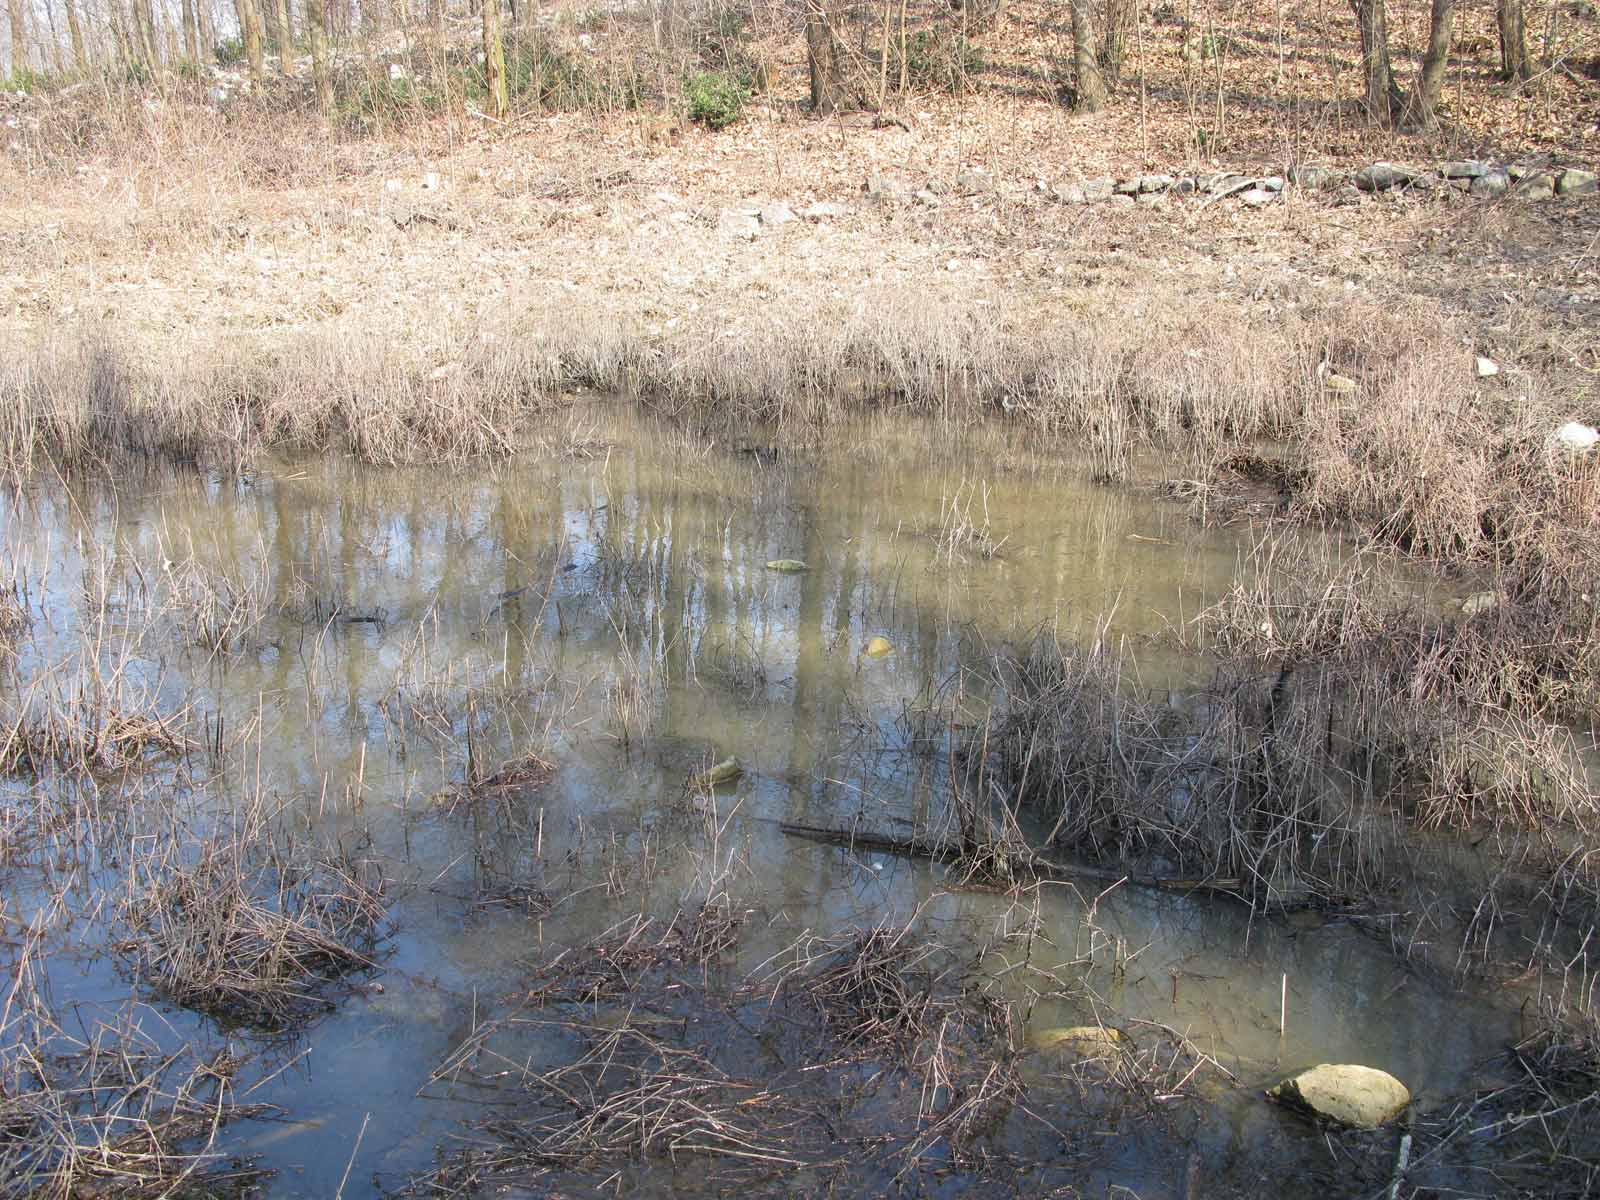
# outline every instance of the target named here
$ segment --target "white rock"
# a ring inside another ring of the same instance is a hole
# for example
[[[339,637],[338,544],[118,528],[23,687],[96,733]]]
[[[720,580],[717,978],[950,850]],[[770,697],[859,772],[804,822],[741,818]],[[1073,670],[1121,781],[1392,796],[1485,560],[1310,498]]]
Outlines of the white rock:
[[[395,193],[403,190],[403,181],[392,178],[385,180],[383,187],[385,192]]]
[[[1409,1091],[1399,1080],[1381,1070],[1353,1064],[1322,1064],[1284,1081],[1268,1092],[1270,1097],[1347,1126],[1358,1128],[1372,1128],[1385,1124],[1405,1110],[1411,1100]]]
[[[1485,378],[1497,375],[1500,371],[1499,365],[1492,359],[1482,356],[1475,356],[1475,363],[1476,373],[1479,378]]]
[[[1244,205],[1254,208],[1260,208],[1272,202],[1278,198],[1278,194],[1263,188],[1255,187],[1246,190],[1239,194],[1239,199]]]
[[[1580,422],[1573,421],[1563,425],[1556,431],[1555,438],[1556,442],[1566,449],[1581,452],[1591,450],[1600,440],[1600,430]]]
[[[844,205],[832,202],[820,201],[809,205],[800,215],[808,221],[819,221],[832,218],[841,218],[847,215],[848,210]]]
[[[405,67],[398,63],[390,63],[388,66],[388,76],[391,81],[400,81],[409,78],[409,73]]]
[[[441,182],[440,177],[436,172],[428,172],[423,176],[422,183],[423,190],[437,190],[440,186]]]

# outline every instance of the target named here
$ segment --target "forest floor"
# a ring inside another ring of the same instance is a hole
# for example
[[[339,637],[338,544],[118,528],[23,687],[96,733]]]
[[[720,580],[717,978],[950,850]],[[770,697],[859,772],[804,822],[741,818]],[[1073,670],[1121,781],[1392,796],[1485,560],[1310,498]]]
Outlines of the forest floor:
[[[1476,352],[1560,376],[1566,393],[1595,410],[1590,384],[1600,365],[1600,199],[1480,200],[1449,190],[1380,194],[1292,190],[1262,209],[1194,197],[1128,207],[1062,204],[1049,187],[1098,176],[1282,171],[1289,162],[1359,167],[1380,158],[1427,164],[1465,156],[1538,168],[1593,167],[1600,147],[1600,84],[1586,74],[1600,58],[1600,20],[1562,5],[1552,41],[1557,58],[1524,97],[1495,81],[1491,10],[1476,5],[1462,16],[1441,131],[1423,137],[1371,130],[1354,107],[1355,40],[1346,11],[1285,14],[1263,4],[1156,6],[1139,32],[1121,93],[1106,113],[1077,116],[1060,102],[1056,77],[1069,52],[1059,4],[1016,3],[983,35],[953,84],[890,99],[899,123],[876,128],[864,113],[822,120],[807,113],[803,41],[759,7],[745,37],[774,68],[772,88],[752,100],[741,122],[717,133],[682,120],[672,100],[620,111],[521,112],[497,123],[460,104],[451,115],[393,122],[355,137],[294,109],[216,105],[194,90],[138,99],[63,97],[13,104],[12,141],[0,161],[0,336],[17,345],[88,327],[178,358],[232,344],[250,354],[307,331],[403,347],[414,363],[447,365],[465,336],[513,316],[560,311],[649,338],[735,337],[746,322],[804,321],[881,306],[992,312],[996,325],[1033,329],[1090,311],[1107,320],[1181,309],[1194,321],[1276,320],[1365,304],[1459,330]],[[599,60],[642,37],[640,24],[555,6],[539,17],[547,36]],[[1398,70],[1409,82],[1425,4],[1392,13]],[[839,206],[824,218],[765,223],[744,215],[777,201],[797,215],[818,202]],[[950,14],[922,13],[923,28],[949,31]]]

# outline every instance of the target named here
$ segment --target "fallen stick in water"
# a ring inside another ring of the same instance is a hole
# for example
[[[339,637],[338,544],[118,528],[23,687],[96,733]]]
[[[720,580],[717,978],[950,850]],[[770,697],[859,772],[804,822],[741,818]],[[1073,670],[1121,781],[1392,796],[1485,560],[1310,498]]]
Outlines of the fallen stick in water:
[[[958,860],[967,856],[960,843],[914,838],[897,838],[871,832],[780,822],[780,830],[786,835],[823,843],[917,859],[940,861]],[[1077,865],[1068,866],[1030,857],[1029,861],[1018,864],[1019,870],[1040,879],[1059,880],[1085,879],[1100,882],[1125,882],[1130,885],[1172,891],[1212,891],[1239,897],[1243,892],[1243,881],[1239,879],[1184,879],[1132,875],[1121,871]]]

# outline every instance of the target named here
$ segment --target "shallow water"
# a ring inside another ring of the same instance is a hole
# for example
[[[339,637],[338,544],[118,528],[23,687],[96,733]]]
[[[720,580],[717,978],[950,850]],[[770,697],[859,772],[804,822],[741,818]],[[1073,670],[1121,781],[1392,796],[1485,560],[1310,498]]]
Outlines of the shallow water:
[[[603,405],[550,432],[550,451],[490,470],[376,470],[338,459],[274,463],[238,481],[172,477],[155,486],[32,491],[0,510],[37,621],[17,654],[15,680],[69,680],[85,660],[117,665],[117,694],[160,712],[186,714],[197,746],[220,737],[228,752],[154,768],[144,782],[175,794],[191,839],[255,800],[304,836],[335,837],[384,865],[392,924],[377,971],[303,1031],[271,1036],[214,1026],[145,992],[101,952],[116,926],[96,904],[162,828],[125,817],[125,848],[108,834],[2,867],[8,930],[21,930],[54,889],[82,916],[47,967],[53,1003],[91,1022],[137,996],[157,1041],[218,1036],[260,1056],[239,1085],[286,1116],[226,1128],[218,1146],[277,1169],[269,1195],[375,1195],[401,1185],[485,1107],[480,1091],[428,1084],[430,1072],[525,987],[533,964],[643,911],[663,915],[724,890],[749,917],[721,975],[740,979],[807,929],[823,935],[919,916],[921,933],[955,946],[982,946],[1033,901],[959,888],[942,866],[794,839],[780,821],[905,835],[938,821],[950,788],[952,738],[983,722],[991,651],[1049,625],[1067,639],[1106,638],[1128,649],[1149,688],[1180,688],[1206,671],[1162,639],[1228,588],[1248,536],[1197,529],[1177,505],[1095,485],[999,431],[961,438],[900,421],[839,432],[826,446],[788,450],[702,440]],[[1518,1033],[1513,999],[1469,996],[1405,966],[1357,921],[1288,924],[1215,898],[1086,883],[1039,889],[1040,961],[1078,962],[1074,994],[1041,998],[1001,982],[1029,1030],[1101,1020],[1129,1031],[1169,1026],[1217,1057],[1240,1086],[1208,1073],[1206,1115],[1190,1133],[1205,1175],[1248,1178],[1251,1147],[1318,1145],[1312,1128],[1260,1102],[1258,1087],[1293,1067],[1350,1060],[1391,1070],[1425,1098],[1461,1088],[1476,1064]],[[1185,1163],[1137,1139],[1096,1158],[1047,1138],[1028,1151],[1050,1186],[1128,1186],[1145,1196],[1182,1194]],[[548,781],[469,801],[448,792],[469,773],[531,750],[555,764]],[[716,1194],[722,1185],[664,1168],[625,1179],[640,1194]],[[1039,1108],[1071,1108],[1073,1094],[1037,1055],[1026,1062]],[[217,590],[245,597],[239,627],[217,648],[195,632],[219,627]],[[744,770],[708,797],[685,786],[694,773],[732,756]],[[549,913],[497,902],[520,885],[553,899]],[[7,800],[21,814],[42,785],[14,777]],[[557,1040],[533,1037],[524,1054],[558,1054]]]

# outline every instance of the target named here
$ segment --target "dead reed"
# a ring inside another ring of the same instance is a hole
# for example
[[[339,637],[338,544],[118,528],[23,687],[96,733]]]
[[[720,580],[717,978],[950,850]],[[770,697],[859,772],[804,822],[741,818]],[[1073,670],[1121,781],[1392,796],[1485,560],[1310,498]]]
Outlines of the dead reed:
[[[276,848],[261,836],[251,840],[214,836],[201,844],[191,865],[178,861],[179,846],[170,843],[153,850],[135,865],[119,914],[128,934],[115,946],[138,976],[160,995],[229,1023],[277,1030],[328,1009],[327,988],[346,975],[371,969],[384,911],[381,879],[371,861],[356,860],[337,851],[319,853],[298,843]]]

